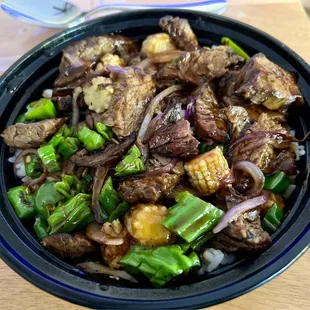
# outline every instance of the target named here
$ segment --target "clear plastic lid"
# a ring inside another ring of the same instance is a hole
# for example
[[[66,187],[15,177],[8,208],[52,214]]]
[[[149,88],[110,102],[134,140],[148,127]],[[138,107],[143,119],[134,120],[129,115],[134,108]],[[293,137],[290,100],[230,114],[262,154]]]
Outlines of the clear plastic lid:
[[[3,72],[19,58],[29,50],[49,37],[58,33],[64,29],[56,28],[45,28],[24,23],[16,19],[11,17],[1,10],[0,11],[0,21],[2,26],[0,29],[1,47],[0,52],[0,72]],[[69,1],[79,6],[83,10],[88,11],[93,8],[104,5],[113,5],[117,4],[130,5],[151,6],[155,8],[179,8],[192,9],[200,11],[216,11],[219,13],[226,8],[226,0],[154,0],[75,0]],[[98,13],[95,17],[101,16],[117,12],[117,10],[109,10]]]

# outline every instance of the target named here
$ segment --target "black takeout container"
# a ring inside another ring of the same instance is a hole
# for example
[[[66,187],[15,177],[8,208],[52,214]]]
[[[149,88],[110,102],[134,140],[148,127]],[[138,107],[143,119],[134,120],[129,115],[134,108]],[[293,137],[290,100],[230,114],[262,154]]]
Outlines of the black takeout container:
[[[306,153],[298,163],[299,174],[296,180],[297,188],[287,202],[287,216],[281,227],[273,236],[273,246],[258,257],[243,259],[205,275],[191,275],[187,278],[174,282],[168,288],[156,289],[143,285],[132,287],[126,283],[108,279],[99,281],[87,278],[85,274],[61,261],[46,251],[37,241],[29,228],[20,222],[9,202],[6,195],[7,190],[16,184],[13,174],[12,165],[8,161],[10,154],[3,141],[1,141],[0,166],[1,209],[0,218],[0,256],[7,264],[27,280],[44,290],[69,301],[93,308],[128,308],[132,309],[187,308],[197,308],[217,304],[245,293],[263,284],[280,273],[298,258],[308,247],[310,239],[310,194],[308,182],[310,162],[309,142],[305,143]],[[305,106],[290,112],[289,122],[296,132],[297,138],[302,138],[310,128],[310,69],[306,62],[285,45],[268,35],[252,27],[225,17],[203,13],[173,10],[145,10],[116,14],[94,20],[63,32],[43,42],[25,55],[7,70],[0,80],[0,131],[11,125],[26,104],[39,98],[45,88],[51,88],[58,71],[62,49],[73,42],[89,36],[113,33],[120,33],[142,41],[147,35],[159,32],[158,22],[161,17],[167,14],[187,18],[198,38],[201,45],[219,45],[222,36],[227,36],[233,39],[251,55],[260,52],[282,67],[297,74],[299,85],[305,98]]]

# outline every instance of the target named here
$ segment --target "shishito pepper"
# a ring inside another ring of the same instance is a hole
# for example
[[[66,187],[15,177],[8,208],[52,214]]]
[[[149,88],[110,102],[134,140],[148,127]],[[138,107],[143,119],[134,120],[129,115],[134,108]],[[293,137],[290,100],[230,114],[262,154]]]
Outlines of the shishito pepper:
[[[115,209],[120,200],[120,198],[117,192],[113,187],[112,179],[110,176],[106,181],[102,188],[99,198],[99,201],[104,211],[107,215],[110,215]]]
[[[32,195],[28,195],[27,190],[25,186],[16,186],[18,187],[11,188],[8,192],[8,198],[14,208],[16,213],[20,219],[27,219],[31,218],[36,214],[36,210],[35,210],[33,201],[33,197]]]
[[[65,196],[59,193],[55,188],[55,182],[46,182],[40,186],[35,196],[35,208],[38,213],[39,214],[45,219],[47,219],[52,213],[56,207],[57,203],[64,199],[66,197]]]
[[[56,182],[54,185],[55,190],[61,195],[68,199],[81,192],[82,190],[82,184],[80,180],[74,175],[67,175],[63,174],[62,177],[62,181]]]
[[[277,204],[273,204],[272,208],[270,209],[269,209],[264,218],[262,221],[262,228],[269,233],[274,233],[279,227],[280,226],[283,219],[283,213],[282,209],[277,206]]]
[[[95,126],[98,133],[102,135],[102,136],[105,140],[109,141],[111,140],[113,136],[113,132],[111,127],[109,127],[102,123],[98,122],[97,122]]]
[[[20,123],[25,123],[26,121],[25,114],[20,114],[17,118],[15,122],[15,124]]]
[[[165,227],[172,231],[181,237],[189,243],[193,241],[205,232],[210,231],[214,227],[224,214],[224,212],[211,204],[185,191],[177,195],[176,199],[177,203],[169,209],[169,214],[166,218],[162,223]]]
[[[133,145],[128,152],[123,158],[121,162],[115,167],[115,175],[121,177],[129,175],[138,173],[146,171],[145,170],[145,169],[143,161],[141,157],[141,153],[139,149],[136,145]]]
[[[50,99],[43,98],[39,100],[31,103],[27,106],[27,111],[24,116],[26,121],[30,121],[34,120],[38,121],[53,118],[55,118],[57,114],[56,109],[53,103]]]
[[[190,247],[194,250],[199,250],[201,246],[211,239],[212,237],[213,239],[214,233],[211,231],[205,233],[192,242],[190,243]]]
[[[47,145],[42,146],[38,149],[38,153],[44,165],[46,166],[49,173],[54,173],[60,171],[60,165],[57,159],[57,155],[55,149],[51,144],[47,144]]]
[[[36,217],[35,223],[34,223],[33,227],[36,234],[39,240],[43,239],[44,237],[48,236],[48,226],[45,220],[40,217]]]
[[[242,48],[237,45],[234,41],[227,37],[222,37],[221,42],[222,44],[227,46],[231,48],[234,52],[246,60],[248,60],[250,57]]]
[[[275,173],[274,174],[265,176],[264,190],[265,189],[271,190],[274,193],[282,193],[287,189],[291,182],[290,180],[283,171],[279,171]]]
[[[42,171],[41,172],[42,167],[42,163],[38,155],[36,154],[30,153],[25,156],[24,157],[24,163],[26,175],[31,178],[37,178],[41,175]]]
[[[51,229],[50,234],[63,233],[69,233],[76,229],[81,228],[91,221],[93,219],[91,211],[89,205],[90,205],[91,195],[87,194],[80,193],[65,202],[59,204],[47,221]]]
[[[86,127],[82,127],[78,132],[78,138],[84,145],[87,149],[87,150],[91,151],[96,150],[100,148],[104,145],[105,141],[101,135],[90,129]]]
[[[69,137],[65,138],[62,137],[59,142],[57,148],[59,152],[63,155],[65,159],[69,159],[72,155],[78,151],[79,145],[80,143],[78,139],[73,137]]]
[[[141,272],[150,279],[151,283],[156,287],[161,287],[174,277],[188,271],[195,266],[200,266],[200,261],[198,255],[193,252],[188,255],[184,255],[184,247],[177,245],[173,245],[169,246],[164,246],[156,248],[149,248],[141,246],[131,246],[129,250],[123,258],[118,262],[133,273]]]

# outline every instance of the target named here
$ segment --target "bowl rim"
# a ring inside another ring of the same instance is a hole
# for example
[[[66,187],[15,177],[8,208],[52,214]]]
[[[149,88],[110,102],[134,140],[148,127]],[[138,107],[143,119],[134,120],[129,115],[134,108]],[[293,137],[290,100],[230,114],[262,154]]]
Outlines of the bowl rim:
[[[176,301],[182,301],[182,307],[199,307],[212,305],[229,300],[247,292],[267,282],[282,272],[287,268],[305,252],[309,246],[310,240],[310,222],[306,219],[310,219],[310,201],[308,197],[302,214],[304,214],[304,220],[302,224],[302,232],[296,222],[290,229],[294,228],[298,233],[296,239],[289,248],[283,249],[275,256],[279,257],[285,255],[278,261],[277,265],[270,263],[266,268],[255,273],[255,280],[252,275],[231,287],[228,294],[224,287],[218,292],[207,291],[199,295],[193,295],[181,298],[165,299],[156,302],[152,301],[148,301],[125,299],[114,301],[108,301],[106,296],[97,297],[63,283],[44,274],[34,266],[19,255],[10,244],[22,246],[21,240],[16,241],[17,236],[13,230],[5,231],[1,224],[0,227],[0,257],[13,269],[23,277],[33,284],[40,288],[57,296],[72,302],[91,307],[95,305],[102,307],[102,302],[105,298],[108,306],[119,306],[131,301],[132,306],[136,308],[143,307],[157,308],[170,306],[172,308],[176,307]],[[185,15],[190,13],[198,18],[202,17],[223,22],[231,23],[259,36],[261,36],[287,53],[310,75],[310,66],[299,55],[284,44],[270,35],[256,28],[233,19],[208,13],[196,12],[192,12],[184,10],[163,10],[157,9],[155,10],[146,10],[118,13],[99,18],[63,31],[49,38],[32,49],[11,66],[3,75],[0,79],[0,87],[5,84],[7,79],[12,75],[17,68],[44,46],[51,45],[53,41],[61,37],[69,36],[78,29],[98,23],[108,23],[110,19],[117,17],[133,18],[137,15],[147,15],[153,12],[159,12],[165,15],[168,13],[175,15],[180,14]],[[0,223],[4,223],[7,229],[9,226],[1,211],[0,216]],[[210,296],[211,292],[214,295],[212,300],[206,301],[206,295]],[[2,115],[2,108],[0,105],[0,115]],[[1,156],[0,161],[2,166],[3,159]],[[54,282],[52,287],[50,281]]]

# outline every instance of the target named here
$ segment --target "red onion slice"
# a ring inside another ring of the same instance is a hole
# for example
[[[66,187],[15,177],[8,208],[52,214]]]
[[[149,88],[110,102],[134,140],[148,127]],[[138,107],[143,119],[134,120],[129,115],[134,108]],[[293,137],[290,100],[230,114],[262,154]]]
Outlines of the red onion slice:
[[[84,271],[84,272],[92,274],[103,274],[115,277],[124,279],[134,283],[138,283],[138,281],[132,276],[125,271],[123,270],[118,270],[112,269],[99,263],[93,262],[84,262],[86,263],[81,263],[76,266]]]
[[[267,202],[269,197],[267,196],[269,195],[263,195],[247,200],[236,205],[226,212],[225,214],[217,225],[213,228],[213,232],[214,234],[218,233],[228,226],[228,225],[239,217],[239,215]]]
[[[108,235],[101,230],[102,225],[100,225],[95,222],[91,222],[93,223],[88,224],[86,228],[86,234],[88,238],[101,244],[110,245],[120,245],[124,243],[124,238],[122,237],[113,237]]]
[[[254,186],[245,194],[248,198],[253,197],[258,196],[261,192],[263,188],[265,180],[265,176],[262,172],[256,165],[249,161],[240,161],[233,164],[232,170],[240,170],[251,176],[254,181]]]

